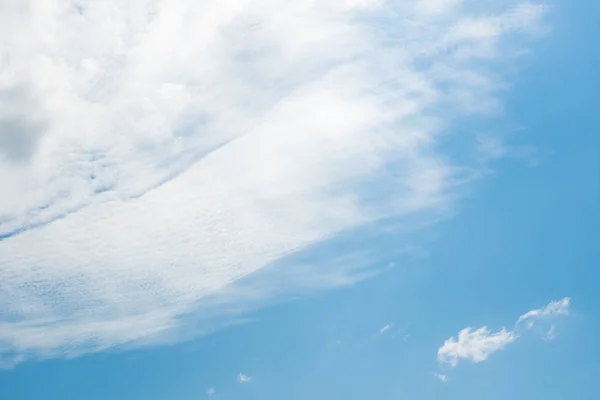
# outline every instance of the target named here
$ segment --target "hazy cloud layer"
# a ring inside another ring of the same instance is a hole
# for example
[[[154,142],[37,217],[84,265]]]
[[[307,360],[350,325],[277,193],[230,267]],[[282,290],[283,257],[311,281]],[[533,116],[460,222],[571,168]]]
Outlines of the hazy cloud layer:
[[[29,161],[33,156],[36,150],[38,143],[46,128],[43,113],[37,106],[34,94],[29,92],[27,88],[15,86],[0,90],[0,162],[25,163]]]
[[[499,111],[496,92],[504,87],[500,65],[521,47],[520,39],[534,31],[544,8],[521,1],[486,2],[430,1],[337,0],[317,2],[151,0],[115,1],[31,0],[0,2],[0,129],[0,358],[12,363],[27,357],[65,356],[126,344],[152,343],[170,338],[182,327],[181,316],[197,309],[198,302],[219,292],[235,281],[310,246],[386,217],[409,217],[449,209],[456,187],[474,174],[469,165],[460,165],[436,144],[441,133],[466,137],[452,126],[453,118]],[[294,273],[289,279],[313,288],[352,282],[353,268],[331,271],[327,265],[310,265],[304,277]]]

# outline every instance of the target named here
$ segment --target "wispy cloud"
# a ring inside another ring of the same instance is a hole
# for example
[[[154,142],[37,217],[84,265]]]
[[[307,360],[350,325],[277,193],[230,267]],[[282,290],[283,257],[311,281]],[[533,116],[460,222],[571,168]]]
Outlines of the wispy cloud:
[[[443,383],[446,383],[448,379],[447,375],[438,373],[435,373],[432,375]]]
[[[248,383],[250,382],[252,378],[246,374],[240,373],[238,375],[238,382],[241,384]]]
[[[212,300],[219,292],[258,303],[289,285],[320,288],[351,283],[370,275],[362,269],[309,265],[274,289],[234,292],[240,279],[341,234],[389,217],[415,220],[451,209],[458,185],[475,175],[470,165],[460,165],[437,144],[438,135],[451,133],[454,117],[498,111],[497,91],[502,89],[501,64],[519,48],[519,39],[536,26],[544,7],[516,0],[507,1],[501,9],[457,1],[400,2],[380,0],[311,2],[152,0],[85,2],[70,0],[29,0],[25,8],[12,1],[0,3],[0,126],[4,127],[0,144],[0,356],[4,360],[73,355],[121,345],[142,345],[177,339],[181,329],[200,308],[205,315],[216,315],[225,302]],[[227,306],[240,311],[245,305],[226,301]]]
[[[209,396],[213,396],[216,392],[215,389],[211,387],[211,389],[210,387],[207,391],[207,395]]]
[[[520,317],[515,324],[515,329],[511,331],[503,328],[497,332],[492,332],[485,326],[475,330],[469,327],[460,331],[457,338],[452,337],[446,340],[443,345],[439,348],[437,358],[440,363],[448,364],[452,367],[457,366],[460,360],[469,360],[476,363],[487,360],[491,355],[517,340],[520,336],[519,329],[519,324],[524,321],[532,322],[537,319],[544,318],[552,318],[567,315],[570,301],[569,297],[558,301],[553,301],[546,306],[540,309],[530,311]],[[544,337],[552,340],[555,336],[555,329],[553,325]],[[528,330],[534,325],[528,326]]]
[[[544,337],[545,340],[549,340],[550,341],[556,339],[557,334],[556,333],[556,328],[553,324],[548,330],[546,333],[546,335]]]
[[[570,297],[566,297],[558,301],[553,301],[544,307],[530,311],[519,317],[517,324],[524,323],[529,330],[534,327],[536,322],[551,319],[557,316],[565,316],[569,315],[570,307]]]
[[[380,334],[384,334],[390,330],[393,326],[393,323],[390,323],[380,328],[379,332]]]

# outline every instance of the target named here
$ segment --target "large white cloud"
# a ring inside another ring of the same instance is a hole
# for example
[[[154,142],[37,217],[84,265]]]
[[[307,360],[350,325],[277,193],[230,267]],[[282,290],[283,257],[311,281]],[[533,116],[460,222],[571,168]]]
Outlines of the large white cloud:
[[[279,2],[267,0],[246,1],[138,0],[133,1],[11,0],[0,2],[0,195],[0,358],[64,355],[161,337],[177,329],[180,315],[193,311],[198,301],[220,291],[231,283],[301,249],[382,218],[440,210],[450,205],[453,186],[465,180],[464,171],[436,143],[455,117],[498,109],[495,92],[502,86],[496,66],[522,36],[536,25],[543,7],[514,0],[475,6],[457,1],[354,1],[348,0]],[[326,267],[313,266],[310,283],[333,276]]]

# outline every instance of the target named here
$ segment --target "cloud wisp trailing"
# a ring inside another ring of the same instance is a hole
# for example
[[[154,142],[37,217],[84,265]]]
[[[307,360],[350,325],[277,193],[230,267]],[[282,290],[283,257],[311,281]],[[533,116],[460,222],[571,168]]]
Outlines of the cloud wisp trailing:
[[[393,323],[388,323],[390,324],[387,324],[381,328],[379,330],[379,334],[384,334],[388,332],[392,329],[393,325]]]
[[[566,297],[558,301],[553,301],[544,307],[535,310],[531,310],[518,318],[517,325],[524,323],[529,330],[535,326],[536,321],[552,320],[554,318],[558,316],[565,316],[569,315],[570,305],[570,297]]]
[[[267,0],[218,1],[168,0],[100,1],[32,0],[0,3],[0,105],[11,103],[0,115],[0,360],[16,362],[27,358],[70,356],[117,346],[154,343],[173,339],[182,327],[181,317],[194,311],[198,303],[264,267],[345,232],[389,217],[403,218],[449,210],[457,187],[473,175],[469,165],[461,165],[436,144],[440,135],[451,132],[454,118],[497,111],[503,61],[517,53],[523,39],[538,26],[544,7],[517,0],[477,7],[466,2],[357,0],[274,2]],[[344,274],[332,276],[326,267],[314,265],[302,284],[319,287],[352,282]]]
[[[433,376],[439,380],[440,382],[445,383],[446,383],[448,379],[447,375],[438,373],[434,373]]]
[[[460,331],[457,338],[452,337],[446,340],[442,346],[438,349],[438,361],[443,364],[447,364],[455,368],[461,360],[469,360],[476,363],[487,360],[491,355],[513,343],[521,336],[521,324],[525,321],[527,330],[531,329],[537,321],[553,322],[556,317],[569,315],[570,298],[566,297],[558,301],[553,301],[546,306],[536,310],[532,310],[523,315],[517,320],[514,330],[510,331],[504,328],[497,332],[493,332],[485,326],[475,330],[469,327]],[[551,340],[556,337],[555,326],[551,325],[544,339]]]
[[[238,382],[241,384],[250,383],[252,379],[251,377],[243,373],[239,373],[238,376]]]

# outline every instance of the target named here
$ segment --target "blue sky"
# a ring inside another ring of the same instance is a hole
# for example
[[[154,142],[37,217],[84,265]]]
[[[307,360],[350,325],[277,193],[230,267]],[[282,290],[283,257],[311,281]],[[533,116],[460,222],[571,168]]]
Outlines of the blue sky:
[[[600,34],[600,7],[592,2],[486,2],[479,5],[460,1],[382,2],[333,1],[326,8],[305,2],[283,6],[268,2],[191,4],[184,2],[132,2],[128,9],[116,2],[34,2],[27,11],[7,2],[0,18],[0,33],[9,38],[0,72],[0,183],[0,344],[0,399],[303,399],[307,398],[454,399],[596,399],[600,395],[598,266],[600,262],[600,139],[596,133],[600,120],[595,111],[600,56],[593,39]]]

